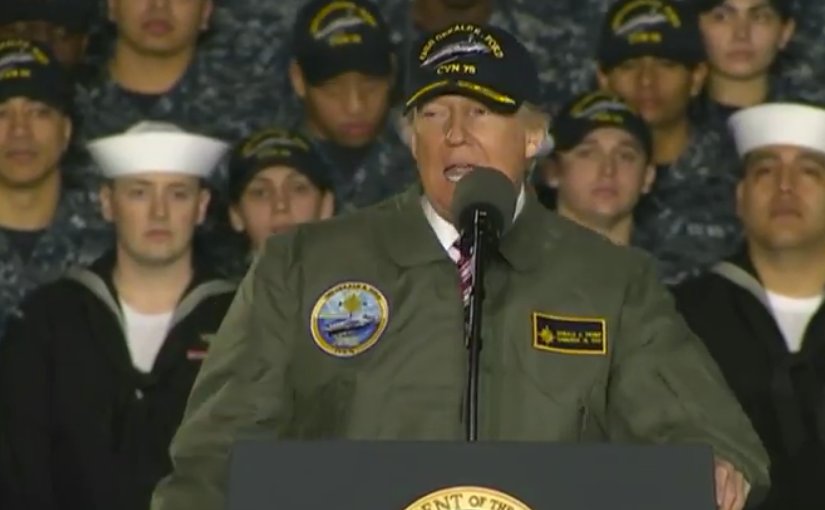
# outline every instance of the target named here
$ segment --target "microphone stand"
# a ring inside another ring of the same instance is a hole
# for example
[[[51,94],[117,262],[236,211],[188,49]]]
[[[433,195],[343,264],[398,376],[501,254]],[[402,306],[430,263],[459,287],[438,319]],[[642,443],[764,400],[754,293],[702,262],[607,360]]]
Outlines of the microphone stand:
[[[478,207],[473,212],[471,228],[464,232],[465,236],[470,235],[462,241],[469,245],[472,262],[472,283],[467,314],[465,318],[465,344],[468,351],[468,364],[466,397],[464,401],[464,412],[466,440],[470,442],[476,442],[478,438],[478,410],[480,353],[482,346],[481,330],[482,322],[482,304],[484,297],[484,267],[487,255],[487,251],[494,238],[487,211]]]

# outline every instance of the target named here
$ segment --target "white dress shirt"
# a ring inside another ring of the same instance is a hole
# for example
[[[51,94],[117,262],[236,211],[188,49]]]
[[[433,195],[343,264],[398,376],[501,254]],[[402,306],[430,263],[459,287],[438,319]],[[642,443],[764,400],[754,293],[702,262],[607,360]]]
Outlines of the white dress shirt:
[[[459,233],[453,225],[438,214],[424,194],[421,198],[422,207],[425,215],[440,243],[453,261],[457,263],[460,257],[460,253],[454,246],[455,242],[459,239]],[[523,185],[516,201],[514,216],[514,221],[522,211],[527,196]]]

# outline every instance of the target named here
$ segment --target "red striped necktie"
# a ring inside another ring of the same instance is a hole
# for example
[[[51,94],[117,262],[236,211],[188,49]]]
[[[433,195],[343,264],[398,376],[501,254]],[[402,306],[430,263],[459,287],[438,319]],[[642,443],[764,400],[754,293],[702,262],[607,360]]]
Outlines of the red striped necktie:
[[[473,280],[473,257],[469,254],[469,250],[462,250],[460,240],[458,240],[453,244],[453,248],[457,250],[460,255],[458,261],[456,262],[460,279],[460,288],[463,304],[466,312],[469,306],[470,297]]]

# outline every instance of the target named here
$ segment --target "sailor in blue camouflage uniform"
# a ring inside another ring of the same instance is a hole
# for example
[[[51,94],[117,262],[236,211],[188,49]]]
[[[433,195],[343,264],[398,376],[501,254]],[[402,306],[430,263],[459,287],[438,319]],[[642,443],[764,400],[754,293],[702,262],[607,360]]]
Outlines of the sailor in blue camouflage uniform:
[[[577,96],[564,106],[555,119],[551,132],[555,144],[547,164],[537,176],[536,194],[542,205],[608,238],[617,245],[637,245],[634,211],[639,202],[650,190],[655,179],[655,169],[652,164],[652,138],[649,126],[630,106],[618,97],[599,90]]]
[[[374,204],[403,190],[417,178],[409,150],[402,141],[397,130],[397,114],[391,110],[391,96],[397,73],[397,65],[389,37],[389,31],[376,5],[368,0],[337,1],[333,0],[313,0],[301,9],[295,21],[292,40],[292,59],[289,66],[289,74],[294,92],[302,100],[303,118],[295,129],[304,132],[313,143],[328,169],[338,211],[347,211]]]
[[[800,101],[817,105],[825,104],[825,89],[822,85],[824,74],[816,72],[819,62],[806,62],[807,56],[825,53],[825,39],[821,43],[809,42],[809,35],[801,31],[808,21],[804,19],[809,9],[814,11],[818,32],[825,18],[825,10],[816,11],[816,6],[825,5],[817,2],[796,2],[792,0],[695,0],[700,14],[700,22],[711,68],[707,86],[705,113],[725,122],[730,115],[743,107],[769,102],[786,101]],[[714,75],[720,76],[724,79],[714,83]]]
[[[56,60],[64,66],[71,74],[77,84],[93,73],[95,68],[88,56],[92,27],[99,21],[98,0],[27,0],[16,2],[0,2],[0,39],[24,39],[36,42],[50,49]],[[64,178],[70,172],[73,178],[85,181],[90,189],[97,189],[94,167],[83,147],[77,143],[72,143],[63,159]],[[78,120],[74,111],[76,127]],[[81,182],[74,182],[79,186]]]
[[[72,88],[67,74],[46,47],[26,41],[9,39],[0,41],[0,338],[9,315],[17,313],[17,307],[25,295],[35,288],[58,277],[71,265],[91,262],[104,251],[111,239],[109,231],[98,211],[97,202],[88,190],[72,186],[61,163],[71,136],[72,124],[69,116],[72,106]]]
[[[0,2],[0,38],[23,38],[43,44],[50,49],[58,61],[72,71],[78,70],[82,64],[89,39],[90,25],[95,21],[97,12],[97,0],[19,0]]]
[[[724,125],[692,116],[707,73],[706,57],[698,25],[698,14],[689,5],[665,0],[621,0],[612,6],[603,23],[597,58],[599,80],[602,87],[618,95],[633,106],[650,126],[653,137],[653,159],[657,172],[653,188],[636,209],[638,243],[658,260],[665,283],[674,284],[702,270],[734,251],[742,235],[733,200],[738,162],[734,147]]]
[[[611,0],[381,0],[378,4],[392,32],[391,38],[401,56],[405,56],[410,42],[423,32],[458,21],[488,23],[518,34],[537,63],[542,84],[542,99],[546,106],[554,111],[572,96],[589,90],[594,82],[594,67],[590,59],[595,49],[599,23]],[[232,0],[231,5],[217,6],[216,12],[220,29],[204,44],[208,51],[227,61],[237,61],[249,65],[255,79],[262,79],[288,103],[281,108],[289,108],[289,85],[285,82],[283,70],[289,60],[288,35],[291,24],[304,0]],[[428,20],[427,26],[417,27],[414,19]]]
[[[708,57],[709,71],[704,98],[704,105],[708,113],[723,122],[732,114],[742,108],[786,97],[791,92],[789,80],[782,73],[785,62],[784,54],[796,27],[791,1],[787,0],[695,0],[699,13],[699,23]]]
[[[228,158],[227,208],[225,222],[210,233],[211,238],[207,242],[219,273],[232,280],[240,282],[257,254],[262,250],[270,236],[283,233],[300,224],[329,219],[335,211],[334,197],[328,171],[311,141],[299,133],[274,126],[254,133],[236,143]]]
[[[78,101],[83,118],[82,137],[83,142],[121,132],[140,121],[149,120],[169,122],[189,131],[233,141],[254,130],[270,124],[278,117],[280,98],[264,83],[249,79],[248,66],[242,61],[226,60],[201,48],[200,39],[209,35],[213,0],[194,0],[187,2],[137,2],[130,0],[110,0],[108,16],[117,33],[110,56],[103,69],[80,90]]]

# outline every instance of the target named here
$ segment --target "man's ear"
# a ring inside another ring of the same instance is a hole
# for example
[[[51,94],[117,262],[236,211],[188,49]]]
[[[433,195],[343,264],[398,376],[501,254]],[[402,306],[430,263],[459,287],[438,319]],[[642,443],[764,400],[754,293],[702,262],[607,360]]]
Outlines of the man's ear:
[[[322,197],[321,204],[319,212],[319,220],[325,220],[331,218],[334,214],[335,202],[334,198],[334,194],[330,191],[324,191]]]
[[[114,221],[114,217],[112,200],[112,196],[114,183],[110,181],[105,181],[101,186],[98,194],[101,207],[101,214],[104,219],[110,223]]]
[[[598,85],[601,90],[606,91],[612,93],[612,91],[609,82],[608,74],[603,70],[600,65],[596,70],[596,76]]]
[[[556,155],[552,155],[539,161],[539,165],[540,175],[542,176],[542,180],[549,188],[558,189],[561,176],[561,166]]]
[[[525,157],[529,159],[537,156],[547,143],[550,136],[548,131],[543,129],[531,129],[527,131],[525,139]]]
[[[207,188],[203,187],[199,190],[198,205],[198,214],[197,225],[201,225],[205,221],[208,209],[209,204],[211,199],[211,192]]]
[[[703,90],[708,73],[708,67],[707,63],[703,62],[696,65],[691,72],[691,97],[697,97],[701,92]]]
[[[391,72],[392,78],[391,83],[393,86],[397,86],[397,81],[400,75],[398,71],[398,61],[396,56],[393,52],[391,55]]]
[[[409,148],[413,156],[416,161],[418,160],[417,139],[417,135],[416,131],[414,127],[415,120],[404,124],[403,133],[403,137]]]
[[[298,98],[303,99],[305,98],[307,85],[302,69],[296,60],[292,59],[290,62],[288,72],[291,85],[294,92]]]
[[[229,218],[230,224],[234,231],[238,233],[243,233],[245,230],[245,223],[238,209],[237,205],[232,204],[229,208]]]
[[[794,34],[796,29],[796,23],[794,19],[789,19],[784,22],[780,38],[779,45],[779,50],[784,50],[787,46]]]
[[[649,193],[655,181],[656,177],[656,167],[650,162],[645,169],[644,180],[643,178],[642,194],[645,195]]]
[[[64,133],[63,152],[67,151],[71,143],[73,131],[73,123],[70,117],[67,114],[64,118],[63,135]]]
[[[736,189],[736,212],[737,216],[740,220],[743,220],[743,211],[744,189],[744,181],[740,180],[737,184]]]
[[[212,0],[206,0],[202,10],[200,27],[203,32],[209,29],[210,20],[214,10],[214,4]]]
[[[117,0],[107,0],[107,16],[108,20],[112,23],[117,23],[113,14],[116,8],[115,4]],[[123,1],[129,1],[127,0],[120,0]]]

